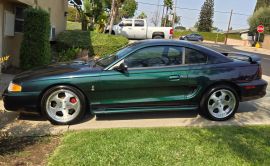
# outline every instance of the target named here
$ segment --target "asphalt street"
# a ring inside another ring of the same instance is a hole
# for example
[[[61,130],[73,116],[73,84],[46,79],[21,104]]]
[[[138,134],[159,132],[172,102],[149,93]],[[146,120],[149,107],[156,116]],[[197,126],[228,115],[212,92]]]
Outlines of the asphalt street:
[[[208,47],[215,50],[219,52],[245,52],[253,54],[256,54],[253,52],[251,52],[238,50],[229,45],[216,44],[202,43],[196,43],[207,47]],[[261,58],[262,60],[261,62],[264,76],[265,75],[270,76],[270,55],[256,53],[257,56],[258,54]]]

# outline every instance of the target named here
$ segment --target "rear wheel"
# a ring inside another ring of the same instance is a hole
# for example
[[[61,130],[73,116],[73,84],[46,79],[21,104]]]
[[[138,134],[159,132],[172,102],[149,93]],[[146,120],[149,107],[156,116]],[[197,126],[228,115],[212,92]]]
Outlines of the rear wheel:
[[[234,115],[237,110],[239,105],[239,101],[238,96],[234,89],[228,86],[222,85],[221,86],[217,86],[209,90],[204,96],[201,102],[201,111],[202,109],[204,115],[206,115],[209,119],[217,121],[222,121],[227,120],[234,116]]]
[[[84,95],[77,89],[69,86],[56,86],[46,91],[42,98],[41,105],[42,113],[47,117],[50,122],[54,124],[65,125],[73,124],[79,121],[85,113],[86,107]]]

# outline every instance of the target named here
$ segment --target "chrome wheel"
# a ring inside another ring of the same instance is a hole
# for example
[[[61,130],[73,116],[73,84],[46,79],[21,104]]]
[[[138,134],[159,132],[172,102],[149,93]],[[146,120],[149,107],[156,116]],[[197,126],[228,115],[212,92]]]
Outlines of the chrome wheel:
[[[53,92],[49,95],[46,101],[46,111],[48,115],[51,118],[55,121],[63,123],[68,122],[73,120],[77,117],[80,112],[81,108],[81,103],[79,97],[73,92],[69,90],[65,89],[61,89]]]
[[[209,97],[207,106],[208,106],[209,113],[214,117],[220,119],[225,118],[231,115],[234,111],[235,110],[237,101],[235,96],[234,93],[228,90],[224,89],[221,89],[216,91]]]

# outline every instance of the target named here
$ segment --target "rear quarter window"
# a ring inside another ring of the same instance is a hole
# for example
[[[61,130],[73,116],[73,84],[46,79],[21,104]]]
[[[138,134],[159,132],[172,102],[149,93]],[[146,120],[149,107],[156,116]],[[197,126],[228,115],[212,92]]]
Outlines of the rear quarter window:
[[[199,51],[189,48],[185,48],[185,64],[203,64],[207,63],[207,58],[208,60],[207,56]]]

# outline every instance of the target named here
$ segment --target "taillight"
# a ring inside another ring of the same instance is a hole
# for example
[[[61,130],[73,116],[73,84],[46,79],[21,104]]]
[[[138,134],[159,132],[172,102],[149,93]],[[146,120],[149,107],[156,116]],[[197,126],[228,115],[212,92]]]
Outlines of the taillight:
[[[170,29],[170,34],[171,36],[174,32],[174,30],[172,29]]]
[[[258,79],[262,79],[262,69],[261,65],[259,65],[257,74],[258,78]]]

